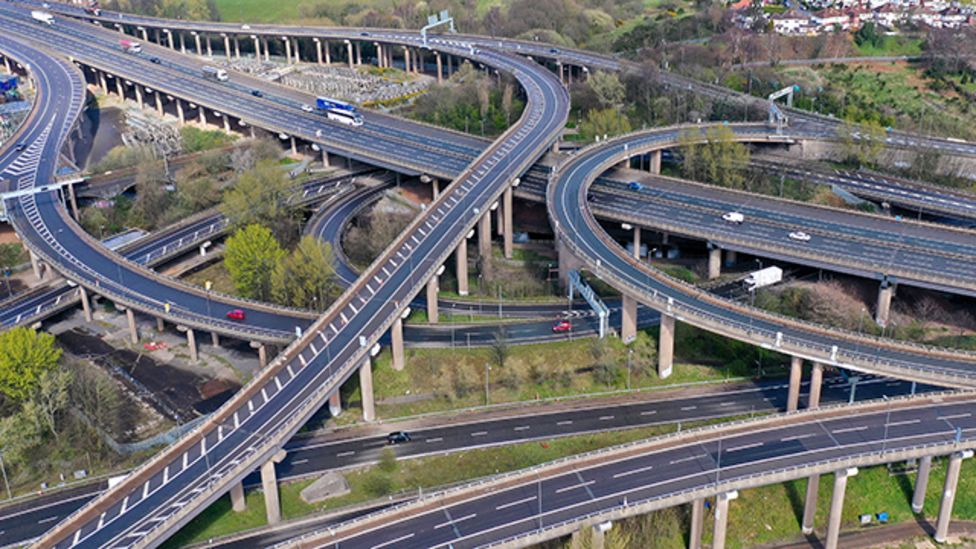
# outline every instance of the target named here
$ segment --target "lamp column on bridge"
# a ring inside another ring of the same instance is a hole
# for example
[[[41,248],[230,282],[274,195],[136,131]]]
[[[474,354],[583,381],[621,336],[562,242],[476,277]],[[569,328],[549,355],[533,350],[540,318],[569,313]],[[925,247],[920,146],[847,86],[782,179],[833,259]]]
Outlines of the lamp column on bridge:
[[[949,456],[946,474],[936,526],[934,538],[937,543],[944,543],[947,541],[948,533],[960,472],[961,465],[963,460],[972,457],[974,454],[972,450],[963,450],[965,451],[955,452]]]
[[[715,513],[714,517],[712,549],[724,549],[725,545],[730,501],[735,499],[739,496],[737,490],[720,494],[716,498]]]
[[[813,533],[819,487],[820,475],[815,474],[808,477],[801,529],[803,534],[808,535]],[[819,407],[822,384],[823,370],[823,364],[814,361],[811,377],[808,399],[808,409],[815,409]]]

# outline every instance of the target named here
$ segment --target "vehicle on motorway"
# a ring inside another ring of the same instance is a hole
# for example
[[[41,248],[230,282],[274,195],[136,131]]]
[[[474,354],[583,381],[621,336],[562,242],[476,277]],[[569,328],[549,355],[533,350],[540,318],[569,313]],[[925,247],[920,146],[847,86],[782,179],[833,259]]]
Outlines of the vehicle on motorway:
[[[15,146],[15,150],[16,152],[20,152],[24,151],[27,147],[28,146],[27,142],[20,142]]]
[[[84,7],[84,10],[87,14],[95,16],[100,16],[101,13],[99,8],[97,6],[93,6],[89,5]]]
[[[552,54],[556,54],[560,53],[559,49],[555,48],[550,48],[548,52]]]
[[[125,53],[136,54],[140,54],[142,51],[141,43],[127,39],[123,39],[118,42]]]
[[[262,92],[259,90],[255,89],[250,92],[252,96],[259,97],[259,98],[264,96]]]
[[[249,30],[251,29],[250,25],[246,24],[243,24],[241,27],[242,30]]]
[[[639,191],[643,189],[643,185],[640,183],[636,181],[632,181],[628,183],[628,187],[630,190]]]
[[[749,290],[753,290],[781,282],[783,273],[782,268],[775,266],[771,266],[750,273],[743,281],[746,286]]]
[[[153,56],[154,57],[150,57],[150,62],[152,62],[154,64],[160,64],[161,62],[160,58]]]
[[[314,112],[314,108],[310,105],[306,104],[301,105],[301,110],[309,113]]]
[[[354,126],[360,126],[364,123],[363,119],[356,106],[342,101],[325,97],[318,97],[316,100],[316,107],[320,112],[324,112],[328,119],[344,124]]]
[[[722,219],[727,222],[735,224],[742,224],[744,221],[744,215],[739,212],[728,212],[722,215]]]
[[[227,73],[224,69],[220,69],[215,67],[207,66],[202,67],[203,77],[211,79],[218,81],[226,81],[230,78]]]
[[[360,32],[360,36],[369,36],[369,33],[367,32]]]
[[[567,320],[561,320],[557,322],[552,326],[552,333],[558,333],[567,332],[571,330],[572,326],[571,322]]]
[[[387,434],[387,444],[399,444],[403,443],[410,442],[412,439],[409,433],[404,431],[397,431]]]
[[[245,320],[246,316],[244,311],[240,309],[233,309],[225,314],[228,319],[241,321]]]
[[[797,241],[806,242],[811,240],[811,236],[805,232],[799,231],[794,231],[789,233],[789,238]]]
[[[50,26],[54,25],[54,17],[49,13],[43,11],[35,10],[31,10],[31,17],[35,20],[46,24]]]

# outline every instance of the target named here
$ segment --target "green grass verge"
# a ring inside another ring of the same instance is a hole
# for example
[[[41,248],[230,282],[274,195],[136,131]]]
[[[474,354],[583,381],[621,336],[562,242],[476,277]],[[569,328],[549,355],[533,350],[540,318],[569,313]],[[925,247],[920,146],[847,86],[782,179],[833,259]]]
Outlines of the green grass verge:
[[[868,43],[860,45],[855,44],[854,48],[857,53],[862,56],[920,56],[923,52],[924,39],[904,36],[884,36],[882,43],[878,46]]]

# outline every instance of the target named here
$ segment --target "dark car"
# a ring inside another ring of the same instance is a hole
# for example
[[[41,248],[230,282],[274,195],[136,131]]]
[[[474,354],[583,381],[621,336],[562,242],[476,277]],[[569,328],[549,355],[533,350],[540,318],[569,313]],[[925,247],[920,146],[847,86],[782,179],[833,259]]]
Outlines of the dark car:
[[[367,32],[360,32],[360,36],[369,36],[369,33]]]
[[[643,189],[643,185],[640,183],[636,181],[632,181],[628,183],[628,187],[630,190],[639,191]]]
[[[252,90],[251,93],[252,96],[259,97],[263,97],[263,93],[259,90]]]
[[[24,151],[27,147],[28,146],[27,142],[19,142],[15,147],[15,151],[18,152]]]
[[[226,315],[227,318],[233,320],[241,321],[245,320],[246,315],[244,311],[240,309],[233,309],[235,310],[228,311]]]
[[[549,53],[553,54],[557,54],[561,52],[556,48],[550,48],[549,51]]]
[[[154,57],[150,57],[150,61],[154,64],[160,64],[161,62],[160,58],[153,56]]]
[[[402,431],[395,431],[387,435],[387,444],[399,444],[409,442],[412,440],[410,434],[406,432]]]

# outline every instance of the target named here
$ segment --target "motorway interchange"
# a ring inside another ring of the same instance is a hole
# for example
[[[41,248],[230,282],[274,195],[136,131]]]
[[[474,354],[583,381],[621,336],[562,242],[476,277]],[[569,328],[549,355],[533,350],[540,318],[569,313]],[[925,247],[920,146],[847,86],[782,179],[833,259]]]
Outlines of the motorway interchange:
[[[525,113],[493,144],[386,116],[366,116],[366,124],[356,131],[303,112],[307,97],[236,74],[227,86],[202,79],[199,61],[161,47],[151,49],[159,63],[124,56],[114,45],[117,34],[59,12],[55,25],[40,27],[22,6],[4,5],[0,17],[10,35],[0,38],[0,52],[28,66],[38,89],[38,103],[16,141],[29,143],[23,152],[7,147],[0,156],[0,167],[23,193],[6,201],[14,225],[34,254],[77,286],[84,307],[91,292],[128,308],[184,327],[192,341],[194,329],[261,343],[290,344],[258,377],[194,431],[45,533],[41,546],[156,546],[211,502],[230,491],[233,499],[243,480],[260,468],[266,497],[276,504],[276,468],[292,453],[286,442],[346,379],[357,373],[364,388],[372,384],[370,359],[387,332],[402,355],[404,311],[427,289],[426,308],[437,307],[436,281],[447,258],[456,252],[459,278],[466,281],[467,242],[477,226],[480,249],[496,203],[504,210],[506,251],[511,234],[512,196],[544,198],[560,246],[560,272],[585,268],[621,292],[620,335],[627,340],[643,322],[661,321],[660,376],[671,373],[674,322],[684,322],[794,356],[785,409],[797,410],[802,360],[815,362],[808,407],[818,406],[823,365],[963,389],[975,386],[972,355],[843,332],[765,313],[694,289],[631,257],[593,217],[640,226],[706,239],[718,250],[740,251],[881,279],[880,304],[890,281],[971,295],[973,246],[964,231],[821,212],[731,193],[716,194],[652,177],[633,201],[621,182],[607,177],[589,188],[608,169],[641,157],[675,146],[679,132],[700,126],[648,130],[595,145],[540,170],[532,166],[556,143],[569,111],[569,98],[563,83],[563,67],[621,69],[620,63],[590,54],[522,43],[457,36],[433,37],[424,48],[417,33],[385,30],[268,28],[156,20],[105,13],[102,22],[135,33],[151,29],[181,32],[307,37],[344,41],[352,65],[353,41],[392,45],[445,57],[466,58],[516,78],[526,98]],[[58,154],[80,111],[85,85],[83,70],[108,92],[107,79],[140,102],[151,93],[160,111],[163,97],[181,113],[195,108],[200,119],[266,129],[340,156],[411,175],[424,174],[453,181],[364,274],[346,272],[347,292],[322,316],[216,296],[222,306],[247,309],[247,326],[210,313],[210,296],[140,266],[147,251],[118,256],[79,231],[55,193],[39,188],[52,178]],[[960,393],[860,405],[855,414],[830,408],[693,433],[599,453],[409,501],[288,543],[306,546],[339,543],[344,547],[522,545],[564,535],[613,519],[714,496],[726,507],[737,489],[832,472],[839,487],[858,466],[950,454],[950,469],[970,455],[973,397]],[[798,113],[783,134],[765,125],[730,125],[739,140],[779,143],[834,139],[833,122]],[[925,147],[962,156],[976,155],[972,144],[893,133],[885,138],[890,147]],[[809,215],[819,215],[808,246],[772,237]],[[715,221],[728,209],[743,210],[756,224],[740,234]],[[967,205],[957,197],[936,197],[939,203],[964,215]],[[713,86],[681,82],[692,93],[731,94]],[[558,78],[531,58],[558,57]],[[836,544],[839,514],[832,512],[826,544]],[[659,213],[678,204],[687,217],[660,219]],[[26,42],[41,34],[50,50],[39,50]],[[948,517],[939,520],[936,538],[948,527]],[[909,193],[911,202],[925,202],[924,193]],[[890,186],[888,195],[904,193],[904,187]],[[477,513],[491,504],[497,513]],[[394,519],[396,527],[376,529]],[[951,514],[951,496],[942,506]]]

